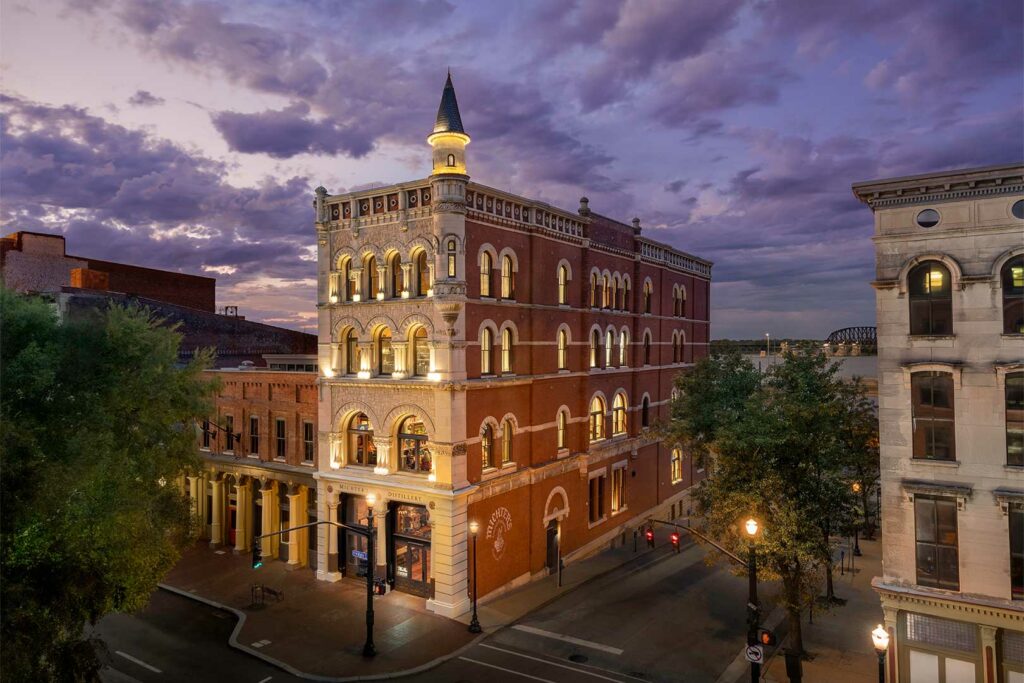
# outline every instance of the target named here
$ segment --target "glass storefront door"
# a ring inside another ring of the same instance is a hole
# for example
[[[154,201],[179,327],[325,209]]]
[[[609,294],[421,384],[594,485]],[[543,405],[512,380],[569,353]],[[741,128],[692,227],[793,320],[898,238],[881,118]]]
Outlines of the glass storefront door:
[[[339,563],[344,574],[348,577],[363,577],[367,576],[368,560],[368,542],[366,537],[344,530],[343,535],[345,540],[344,551],[344,557]],[[345,500],[343,522],[355,526],[365,526],[367,518],[366,499],[361,496],[345,495]]]
[[[425,506],[398,503],[392,505],[389,513],[393,516],[389,525],[391,546],[390,559],[393,564],[394,587],[405,592],[426,597],[431,596],[430,547],[430,533],[429,512]]]

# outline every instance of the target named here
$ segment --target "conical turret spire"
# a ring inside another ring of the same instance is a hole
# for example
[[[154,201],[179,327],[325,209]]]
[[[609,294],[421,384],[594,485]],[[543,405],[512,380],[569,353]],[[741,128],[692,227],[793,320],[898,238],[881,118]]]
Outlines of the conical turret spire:
[[[452,82],[451,75],[449,70],[433,130],[434,133],[446,132],[465,133],[462,122],[454,88]]]

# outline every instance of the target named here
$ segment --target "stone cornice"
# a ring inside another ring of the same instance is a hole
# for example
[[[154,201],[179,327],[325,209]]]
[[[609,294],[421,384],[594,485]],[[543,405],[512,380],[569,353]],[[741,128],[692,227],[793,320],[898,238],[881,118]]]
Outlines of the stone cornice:
[[[987,625],[1024,631],[1024,602],[1007,600],[993,597],[933,589],[897,582],[881,577],[874,577],[872,581],[872,588],[882,596],[883,607],[888,607],[949,618],[952,612],[960,613],[960,619]]]
[[[968,198],[1009,194],[1024,194],[1024,165],[1012,164],[946,172],[855,183],[851,188],[856,198],[874,209],[928,203],[963,200]]]

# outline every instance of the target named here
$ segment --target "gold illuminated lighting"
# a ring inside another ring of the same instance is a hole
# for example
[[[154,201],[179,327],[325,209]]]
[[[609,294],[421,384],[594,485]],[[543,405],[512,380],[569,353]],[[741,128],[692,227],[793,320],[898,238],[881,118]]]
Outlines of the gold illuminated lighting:
[[[357,293],[352,295],[352,300],[355,302],[359,302],[361,299],[361,295]]]
[[[861,486],[859,482],[855,482],[852,484],[852,488],[853,492],[858,493],[861,491]]]
[[[1024,287],[1024,267],[1015,266],[1011,266],[1011,276],[1012,286],[1016,288]]]
[[[755,519],[751,518],[745,521],[745,530],[749,536],[754,536],[757,534],[759,526],[758,522]]]
[[[359,371],[357,374],[357,378],[360,379],[369,379],[371,375],[369,371]]]
[[[401,298],[406,299],[407,299],[411,296],[410,295],[409,291],[405,290],[404,289],[401,293]]]
[[[931,289],[940,288],[942,287],[943,279],[943,273],[938,270],[931,270],[929,273],[929,284]]]
[[[887,650],[889,642],[889,633],[880,623],[871,633],[872,641],[877,652],[884,652]]]
[[[376,498],[375,494],[371,492],[372,493],[367,493],[366,498],[366,503],[369,508],[372,508],[376,502]]]
[[[331,296],[330,294],[330,302],[333,303],[337,303],[338,301],[338,297],[336,294],[332,294]]]
[[[477,521],[471,521],[469,524],[469,529],[472,535],[476,535],[479,530],[479,525]]]
[[[384,298],[384,293],[379,291],[376,296],[377,299],[379,300],[383,300]]]
[[[329,379],[334,377],[334,371],[329,368],[325,368],[324,367],[323,372],[324,377]]]

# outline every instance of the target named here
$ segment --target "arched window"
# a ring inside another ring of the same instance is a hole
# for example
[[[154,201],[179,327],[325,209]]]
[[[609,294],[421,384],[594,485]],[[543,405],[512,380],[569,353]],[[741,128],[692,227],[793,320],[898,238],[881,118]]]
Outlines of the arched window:
[[[678,295],[678,288],[674,286],[672,295],[673,301],[673,316],[679,316],[678,309],[679,311],[678,300],[679,302]]]
[[[908,284],[910,304],[910,335],[952,335],[952,291],[950,274],[947,268],[939,262],[930,261],[914,267],[908,275]]]
[[[378,374],[383,375],[390,375],[395,371],[394,358],[394,353],[392,343],[392,335],[390,329],[385,327],[381,331],[378,336],[378,342],[377,346],[378,356]]]
[[[561,450],[567,448],[567,414],[564,410],[558,412],[556,423],[556,444],[558,449]]]
[[[457,253],[457,245],[455,239],[448,239],[447,244],[447,279],[455,279],[457,275],[456,261]]]
[[[1005,381],[1005,414],[1006,436],[1006,464],[1013,466],[1024,466],[1024,372],[1015,372],[1006,374]]]
[[[630,285],[628,281],[625,281],[623,288],[623,299],[622,310],[627,311],[627,312],[631,310],[631,298]]]
[[[646,315],[651,313],[652,286],[651,286],[650,282],[645,282],[643,289],[643,311]]]
[[[597,306],[597,300],[598,277],[596,273],[592,273],[591,276],[590,285],[589,306],[593,308]]]
[[[418,327],[413,336],[412,342],[413,364],[413,374],[416,376],[426,376],[430,370],[430,351],[427,339],[427,330],[423,327]]]
[[[349,422],[347,430],[348,440],[348,461],[352,464],[367,466],[377,466],[377,454],[376,447],[373,441],[373,433],[367,416],[363,413],[357,413]]]
[[[624,395],[620,393],[615,396],[613,404],[613,410],[612,429],[613,435],[617,435],[626,434],[628,429],[627,418],[627,403]]]
[[[341,279],[341,289],[344,301],[352,301],[355,290],[355,284],[351,277],[351,259],[347,258],[342,262],[340,275]]]
[[[1003,334],[1024,334],[1024,254],[1012,258],[1004,265],[1001,271],[1003,318]]]
[[[614,334],[612,330],[607,330],[605,336],[605,349],[604,367],[613,367]]]
[[[456,166],[455,155],[453,154],[448,154],[447,157],[447,166],[450,167],[454,167]]]
[[[619,337],[619,367],[626,367],[628,364],[628,346],[629,348],[628,334],[626,330],[621,330]]]
[[[501,267],[501,297],[505,299],[515,299],[515,288],[513,262],[510,256],[507,255],[502,258]]]
[[[566,331],[563,329],[558,331],[557,340],[557,368],[560,370],[565,370],[568,366],[568,336]]]
[[[614,277],[610,282],[609,304],[610,309],[617,309],[617,294],[618,292],[617,281]]]
[[[357,336],[354,330],[350,329],[347,333],[345,342],[346,346],[346,370],[347,374],[356,374],[360,369],[358,342]]]
[[[610,308],[610,282],[609,278],[606,274],[602,279],[601,286],[601,304],[602,308]]]
[[[650,399],[646,396],[642,399],[641,414],[641,426],[645,428],[650,426]]]
[[[390,273],[391,296],[394,298],[399,298],[404,287],[402,267],[401,266],[401,259],[399,254],[395,254],[388,259],[388,269]]]
[[[513,462],[513,449],[514,429],[511,420],[507,419],[502,422],[502,465]]]
[[[680,292],[680,309],[679,316],[685,318],[687,315],[686,305],[687,303],[687,293],[685,287],[681,287]]]
[[[643,365],[651,365],[651,338],[649,332],[645,332],[643,343]]]
[[[674,484],[681,482],[683,479],[683,457],[681,449],[678,447],[674,447],[671,452],[671,457],[670,461],[671,465],[671,483]]]
[[[430,274],[426,251],[420,251],[416,258],[416,270],[417,290],[416,295],[422,297],[427,295],[430,288]]]
[[[480,262],[480,297],[492,297],[492,283],[491,285],[493,267],[492,258],[488,252],[485,251],[481,253]]]
[[[368,300],[375,298],[380,291],[380,277],[375,256],[371,255],[366,259],[364,266],[365,277],[367,288],[365,298]]]
[[[956,461],[954,405],[954,390],[952,374],[947,372],[924,371],[911,374],[913,441],[913,458],[920,459]]]
[[[485,424],[481,436],[481,445],[482,465],[483,469],[494,468],[493,452],[494,454],[494,436],[493,429],[489,424]]]
[[[599,396],[595,396],[592,400],[590,405],[589,424],[589,434],[591,442],[597,441],[604,438],[604,420],[605,406],[603,401]]]
[[[593,330],[591,334],[590,347],[590,368],[598,368],[599,357],[600,335],[597,330]]]
[[[558,269],[557,281],[558,289],[558,304],[563,305],[568,303],[568,269],[562,264]]]
[[[481,375],[490,375],[493,371],[492,357],[493,351],[493,332],[488,328],[482,328],[480,335],[481,365]]]
[[[431,457],[427,445],[426,431],[422,421],[414,417],[407,417],[400,424],[397,435],[399,454],[399,465],[403,471],[426,473],[431,472]]]
[[[506,328],[502,330],[501,343],[501,373],[513,373],[513,336],[510,328]]]

